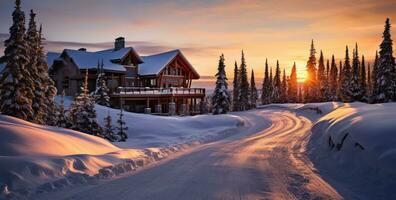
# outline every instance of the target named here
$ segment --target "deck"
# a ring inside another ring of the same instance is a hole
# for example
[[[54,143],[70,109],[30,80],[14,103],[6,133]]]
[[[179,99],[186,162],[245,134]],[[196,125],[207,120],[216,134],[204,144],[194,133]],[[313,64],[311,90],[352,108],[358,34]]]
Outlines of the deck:
[[[205,96],[205,89],[203,88],[155,88],[133,87],[118,87],[117,90],[110,96],[117,98],[121,98],[119,97],[126,98],[169,98],[173,97],[178,98],[204,98]]]

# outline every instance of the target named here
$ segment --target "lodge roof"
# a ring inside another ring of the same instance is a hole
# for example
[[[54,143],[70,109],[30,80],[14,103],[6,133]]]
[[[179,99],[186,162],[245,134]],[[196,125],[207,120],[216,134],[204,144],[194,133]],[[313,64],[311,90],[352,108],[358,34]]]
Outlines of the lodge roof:
[[[194,73],[194,77],[199,78],[199,75],[193,67],[184,56],[181,51],[177,49],[178,50],[174,50],[158,54],[153,55],[145,56],[142,57],[144,62],[139,66],[139,70],[138,74],[142,76],[156,75],[158,74],[171,62],[179,55],[193,72]]]
[[[104,70],[120,72],[124,72],[127,70],[123,66],[114,62],[123,58],[129,53],[135,54],[139,62],[143,62],[141,58],[135,51],[131,46],[126,48],[122,48],[118,50],[110,49],[94,52],[83,51],[79,50],[65,49],[61,55],[65,54],[69,56],[79,69],[96,69],[99,61],[100,63],[103,59]]]
[[[179,49],[153,55],[144,56],[140,57],[132,47],[127,47],[116,50],[113,48],[101,51],[93,52],[83,51],[79,50],[65,49],[62,53],[48,52],[47,57],[47,62],[50,68],[51,68],[55,60],[62,60],[62,55],[66,55],[72,59],[72,60],[79,69],[96,69],[99,61],[101,62],[103,59],[104,66],[104,70],[116,72],[127,72],[124,66],[115,62],[123,58],[129,53],[131,52],[137,57],[140,64],[138,70],[138,74],[141,76],[153,76],[157,75],[171,62],[178,56],[182,59],[187,66],[193,71],[193,78],[199,78],[199,75],[193,67],[188,61]]]

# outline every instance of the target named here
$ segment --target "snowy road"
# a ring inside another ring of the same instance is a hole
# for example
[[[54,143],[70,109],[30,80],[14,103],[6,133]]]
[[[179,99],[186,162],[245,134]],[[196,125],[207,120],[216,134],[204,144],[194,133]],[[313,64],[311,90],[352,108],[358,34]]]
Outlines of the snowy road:
[[[106,199],[128,200],[133,199],[158,199],[162,200],[191,199],[325,199],[341,199],[343,198],[314,171],[312,165],[305,154],[305,146],[310,133],[311,121],[306,118],[284,110],[259,110],[239,114],[246,120],[246,126],[240,129],[234,136],[196,148],[191,151],[147,167],[125,176],[115,179],[101,181],[96,184],[77,187],[51,193],[44,194],[36,199],[93,199],[97,200]]]

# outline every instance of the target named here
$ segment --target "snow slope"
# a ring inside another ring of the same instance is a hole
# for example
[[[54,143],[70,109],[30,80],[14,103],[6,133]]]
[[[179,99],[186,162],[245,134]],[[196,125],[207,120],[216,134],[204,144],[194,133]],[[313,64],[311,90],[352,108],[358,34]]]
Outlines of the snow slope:
[[[396,195],[394,191],[396,188],[396,117],[396,103],[376,104],[352,103],[342,106],[317,120],[312,129],[312,135],[308,146],[310,156],[316,167],[320,170],[327,172],[341,191],[347,186],[352,190],[354,194],[361,194],[361,196],[354,196],[351,198],[366,199],[395,199]],[[345,196],[349,196],[346,191]]]
[[[0,199],[8,197],[24,198],[33,193],[57,190],[72,185],[95,181],[102,178],[113,177],[149,163],[163,158],[177,151],[189,146],[218,139],[226,136],[243,124],[241,119],[232,115],[216,116],[207,115],[192,117],[161,117],[125,112],[125,119],[129,128],[128,132],[129,136],[128,142],[113,144],[103,139],[72,130],[38,125],[11,117],[0,115]],[[109,111],[112,116],[114,124],[118,110],[111,109],[97,105],[98,117],[100,122]]]
[[[140,148],[165,147],[183,144],[196,143],[196,142],[200,143],[222,137],[224,137],[225,132],[230,129],[243,125],[243,120],[239,117],[232,115],[223,115],[219,116],[211,115],[203,115],[183,117],[175,116],[171,117],[163,116],[157,116],[125,112],[124,119],[128,127],[127,131],[129,138],[127,142],[114,143],[118,146],[124,148]],[[96,106],[99,121],[103,124],[103,120],[109,111],[115,127],[119,110],[97,105]]]

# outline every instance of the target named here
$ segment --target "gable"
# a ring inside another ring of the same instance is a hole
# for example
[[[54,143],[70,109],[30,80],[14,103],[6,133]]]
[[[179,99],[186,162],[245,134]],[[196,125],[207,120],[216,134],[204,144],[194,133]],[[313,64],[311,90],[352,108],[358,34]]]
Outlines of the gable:
[[[176,59],[181,60],[183,65],[191,71],[193,76],[192,78],[194,79],[198,79],[199,75],[193,67],[184,56],[180,50],[175,50],[171,51],[159,54],[147,56],[142,56],[144,63],[140,65],[139,66],[139,72],[138,72],[140,76],[151,76],[155,75],[155,76],[162,72],[170,63]]]

